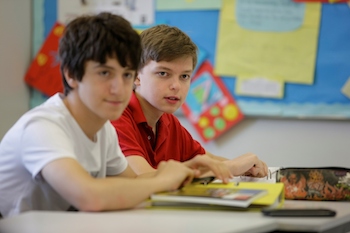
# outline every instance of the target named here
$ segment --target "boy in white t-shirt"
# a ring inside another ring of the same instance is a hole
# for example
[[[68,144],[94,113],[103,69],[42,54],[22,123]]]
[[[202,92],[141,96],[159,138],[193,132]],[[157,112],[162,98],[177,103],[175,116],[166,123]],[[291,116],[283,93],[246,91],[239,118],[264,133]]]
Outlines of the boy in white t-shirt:
[[[28,210],[60,210],[77,209],[83,211],[100,211],[132,208],[146,199],[155,192],[175,189],[191,181],[193,177],[198,176],[202,167],[212,170],[217,177],[226,180],[232,176],[226,166],[207,157],[196,157],[185,165],[171,160],[160,164],[157,171],[138,177],[129,166],[119,146],[116,131],[109,121],[119,118],[129,102],[141,54],[140,37],[123,17],[107,13],[92,16],[81,16],[70,22],[66,27],[60,42],[59,51],[64,88],[64,94],[58,93],[50,98],[43,104],[24,114],[6,134],[0,143],[0,211],[4,217],[12,216]]]

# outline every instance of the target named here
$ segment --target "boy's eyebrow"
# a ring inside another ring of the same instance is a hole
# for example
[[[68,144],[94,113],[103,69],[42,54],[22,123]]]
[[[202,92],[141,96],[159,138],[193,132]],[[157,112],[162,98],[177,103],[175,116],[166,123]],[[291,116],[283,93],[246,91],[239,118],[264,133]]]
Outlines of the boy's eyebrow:
[[[163,69],[169,71],[173,70],[169,68],[164,66],[157,66],[156,69]],[[184,73],[190,73],[194,71],[192,69],[190,70],[181,71]]]
[[[103,67],[101,68],[113,69],[114,71],[115,68],[111,66],[104,64],[99,63],[93,66],[94,70],[96,68],[100,68]],[[126,66],[125,68],[129,70],[135,70],[130,67]]]
[[[105,64],[97,63],[99,64],[94,65],[93,68],[102,68],[100,67],[111,69],[115,69],[111,66],[109,66]]]

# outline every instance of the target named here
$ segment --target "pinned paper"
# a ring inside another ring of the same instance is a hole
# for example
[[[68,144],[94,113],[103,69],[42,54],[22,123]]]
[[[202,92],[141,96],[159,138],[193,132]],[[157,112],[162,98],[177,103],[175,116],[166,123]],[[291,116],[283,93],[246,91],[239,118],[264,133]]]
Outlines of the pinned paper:
[[[284,94],[284,84],[282,81],[278,80],[269,79],[265,77],[237,77],[236,81],[235,90],[235,94],[240,95],[253,96],[269,98],[276,98],[280,99],[283,98]]]
[[[74,18],[80,15],[85,14],[95,14],[106,11],[115,14],[122,16],[129,21],[134,25],[149,25],[154,23],[155,15],[155,6],[154,0],[134,0],[130,1],[116,0],[103,0],[105,1],[93,0],[87,1],[57,0],[58,16],[58,22],[65,24]]]
[[[342,93],[349,98],[350,98],[350,76],[344,85],[341,90]]]
[[[318,37],[321,12],[321,4],[317,3],[296,3],[290,0],[223,0],[223,5],[220,14],[220,18],[218,34],[218,42],[216,51],[215,74],[233,77],[240,76],[258,76],[267,77],[285,82],[308,84],[313,84],[318,41]]]
[[[64,27],[61,23],[56,23],[52,29],[44,43],[34,59],[31,64],[24,78],[27,84],[36,89],[40,91],[47,96],[51,96],[58,92],[62,92],[63,90],[62,80],[60,70],[60,64],[58,60],[58,52],[59,40],[62,35]]]
[[[182,106],[184,114],[192,124],[203,140],[207,142],[216,138],[243,119],[243,114],[236,103],[234,99],[220,78],[214,75],[212,65],[207,61],[205,61],[199,68],[192,81],[191,86],[186,101]]]
[[[159,11],[175,11],[182,10],[180,11],[189,10],[217,10],[221,8],[221,0],[174,0],[157,0],[156,3],[156,10]]]

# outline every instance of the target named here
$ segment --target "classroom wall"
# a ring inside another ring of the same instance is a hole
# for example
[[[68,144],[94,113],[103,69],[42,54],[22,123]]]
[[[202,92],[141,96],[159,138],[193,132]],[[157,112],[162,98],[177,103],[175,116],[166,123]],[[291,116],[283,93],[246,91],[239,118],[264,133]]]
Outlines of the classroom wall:
[[[284,119],[276,119],[262,118],[258,119],[252,118],[247,118],[216,140],[206,144],[203,143],[205,149],[215,154],[229,158],[233,158],[242,154],[249,152],[255,153],[270,166],[295,166],[299,167],[310,166],[341,166],[350,167],[350,121],[312,120]],[[180,117],[181,122],[192,134],[198,141],[202,142],[194,129],[184,117]]]
[[[29,109],[29,92],[27,86],[23,83],[23,78],[31,58],[31,1],[13,0],[0,0],[0,120],[0,141],[5,133],[20,116]]]
[[[247,152],[252,152],[258,155],[270,166],[341,166],[350,167],[350,121],[310,120],[288,119],[251,118],[247,118],[215,141],[203,145],[208,151],[231,159]],[[28,110],[29,92],[23,81],[23,77],[31,59],[31,1],[7,0],[0,0],[0,120],[0,140],[12,125],[24,112]],[[180,121],[193,135],[200,142],[199,136],[191,125],[184,117],[180,116]]]

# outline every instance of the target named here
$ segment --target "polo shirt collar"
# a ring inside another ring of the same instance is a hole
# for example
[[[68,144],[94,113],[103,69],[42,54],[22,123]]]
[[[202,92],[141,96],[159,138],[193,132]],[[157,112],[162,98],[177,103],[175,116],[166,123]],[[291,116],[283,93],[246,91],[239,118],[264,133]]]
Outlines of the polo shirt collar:
[[[132,111],[132,115],[134,119],[137,124],[143,123],[147,123],[147,121],[141,107],[141,105],[135,93],[136,92],[133,92],[129,103],[129,106]],[[160,118],[158,122],[160,122],[157,124],[163,124],[167,126],[171,123],[167,117],[165,117],[165,112]]]

